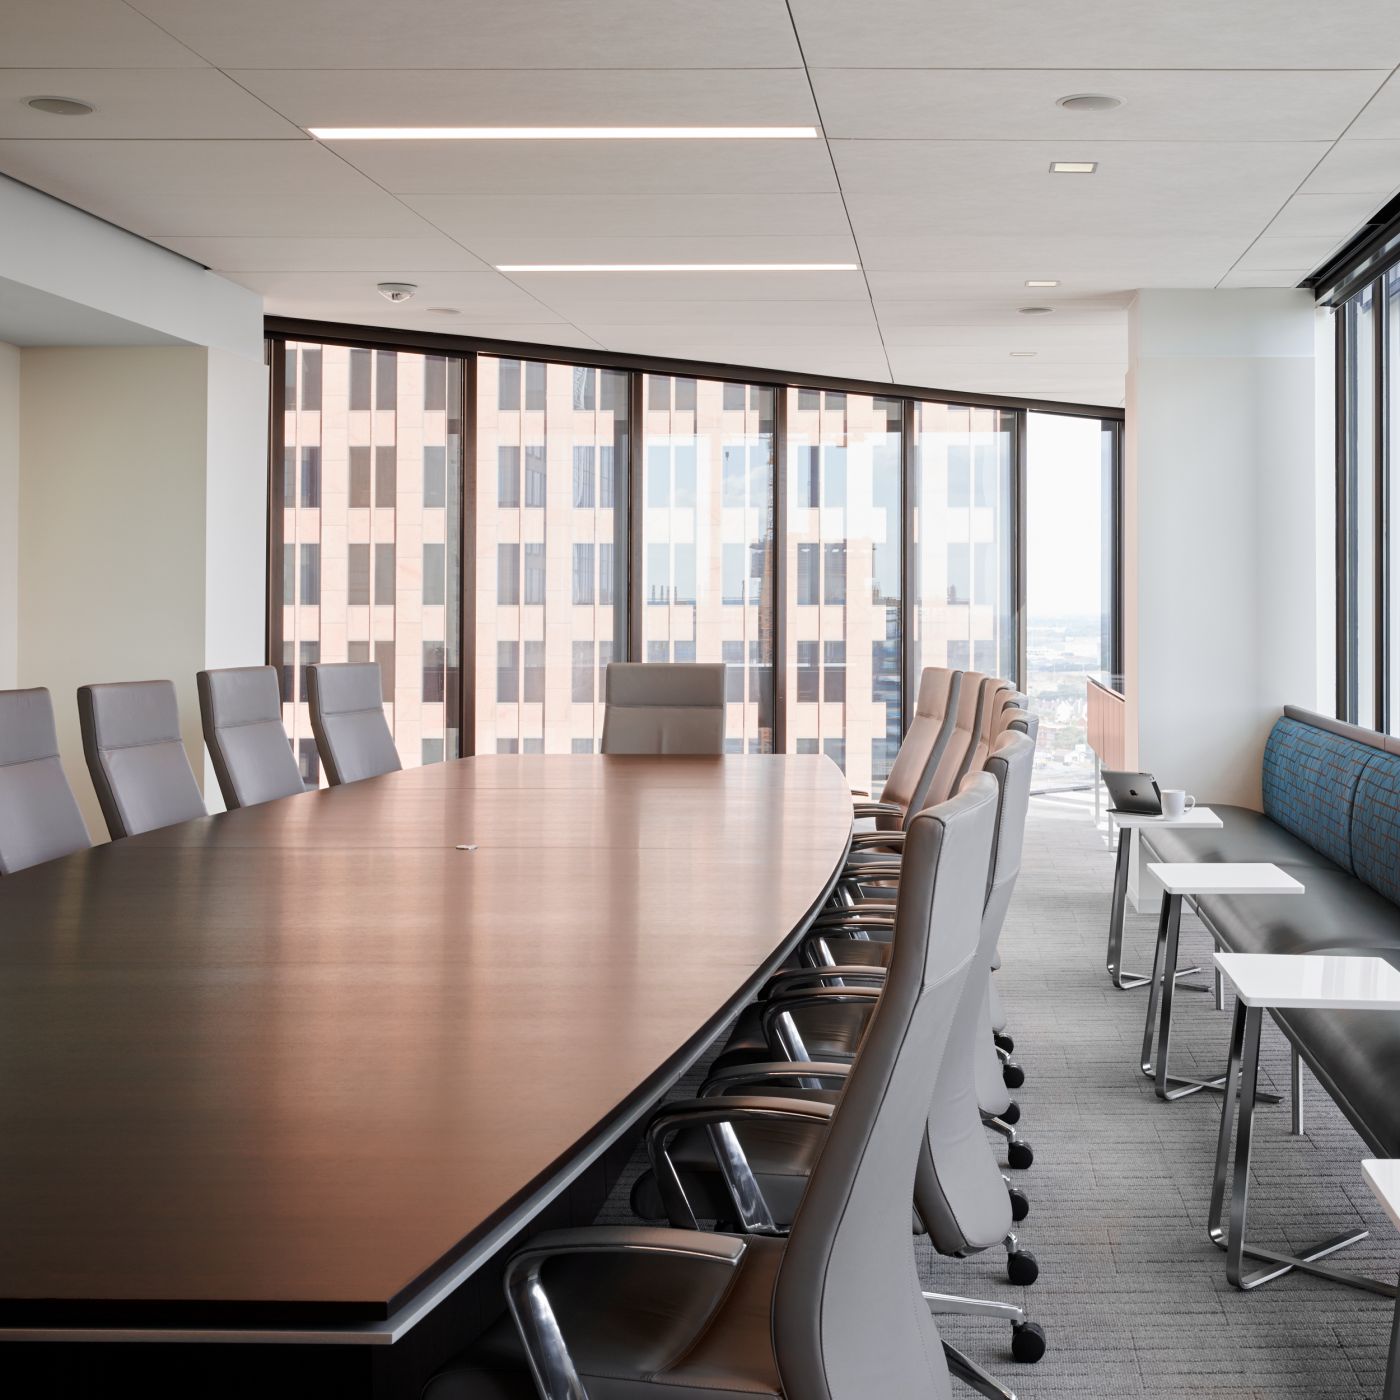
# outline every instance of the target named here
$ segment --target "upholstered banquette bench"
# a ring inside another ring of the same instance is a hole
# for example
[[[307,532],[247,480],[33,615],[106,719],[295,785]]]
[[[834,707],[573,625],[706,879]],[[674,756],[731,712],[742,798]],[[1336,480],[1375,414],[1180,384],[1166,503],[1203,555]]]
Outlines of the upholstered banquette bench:
[[[1217,830],[1167,829],[1144,833],[1146,857],[1169,861],[1273,862],[1292,874],[1306,887],[1303,896],[1205,896],[1196,900],[1197,912],[1222,949],[1242,953],[1349,953],[1379,955],[1400,968],[1400,741],[1289,706],[1267,740],[1262,767],[1263,812],[1212,803],[1224,824]],[[1303,1010],[1274,1012],[1273,1017],[1315,1076],[1375,1152],[1386,1157],[1400,1156],[1400,1016]]]

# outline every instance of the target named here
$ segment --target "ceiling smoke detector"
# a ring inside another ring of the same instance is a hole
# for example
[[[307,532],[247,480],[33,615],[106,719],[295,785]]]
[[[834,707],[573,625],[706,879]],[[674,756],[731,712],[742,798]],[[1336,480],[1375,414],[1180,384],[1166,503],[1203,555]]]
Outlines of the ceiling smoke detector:
[[[380,294],[392,303],[402,303],[411,299],[417,293],[418,285],[404,282],[383,282],[376,285]]]
[[[49,114],[71,116],[89,115],[95,110],[93,105],[79,100],[55,96],[37,96],[26,99],[26,104],[32,109]]]
[[[1116,108],[1123,104],[1123,99],[1106,94],[1081,93],[1064,96],[1058,99],[1056,105],[1071,111],[1104,111]]]

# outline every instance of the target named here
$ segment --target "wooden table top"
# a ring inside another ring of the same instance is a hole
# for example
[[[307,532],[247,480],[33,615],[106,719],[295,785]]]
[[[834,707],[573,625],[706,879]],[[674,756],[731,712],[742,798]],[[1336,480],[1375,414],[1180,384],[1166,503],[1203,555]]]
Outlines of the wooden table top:
[[[839,769],[822,757],[621,758],[487,757],[435,765],[156,831],[0,879],[0,1325],[268,1326],[383,1319],[475,1246],[564,1166],[655,1097],[783,955],[840,868],[851,829],[851,800]]]

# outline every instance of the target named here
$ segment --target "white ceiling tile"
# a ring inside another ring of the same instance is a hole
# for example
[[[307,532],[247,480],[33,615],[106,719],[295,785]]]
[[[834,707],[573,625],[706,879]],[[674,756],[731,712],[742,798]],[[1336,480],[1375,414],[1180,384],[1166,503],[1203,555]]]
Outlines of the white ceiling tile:
[[[796,67],[783,69],[687,70],[683,69],[482,71],[422,70],[365,71],[301,70],[233,70],[231,77],[299,127],[390,126],[792,126],[817,124],[818,116],[805,70]]]
[[[817,68],[812,75],[825,134],[831,138],[1119,141],[1318,140],[1336,140],[1387,76],[1388,71],[1203,71],[955,69],[939,68]],[[1099,112],[1072,111],[1056,106],[1057,98],[1083,92],[1105,93],[1124,99],[1121,108]]]
[[[997,302],[990,298],[953,300],[876,299],[875,307],[882,326],[918,325],[999,326],[1018,329],[1026,324],[1055,321],[1056,325],[1118,325],[1131,298],[1128,294],[1098,300],[1080,299],[1052,302],[1048,297],[1026,292],[1021,298]],[[1050,315],[1023,315],[1018,308],[1026,305],[1053,305]]]
[[[594,299],[619,304],[662,300],[707,302],[713,299],[764,301],[768,302],[846,300],[870,303],[863,275],[858,272],[550,273],[510,273],[511,279],[549,304]],[[626,319],[620,313],[613,320]]]
[[[1400,140],[1357,140],[1349,137],[1341,140],[1326,153],[1302,185],[1301,193],[1363,193],[1375,195],[1377,207],[1400,186]]]
[[[1365,194],[1297,194],[1287,203],[1268,227],[1269,235],[1345,237],[1377,211],[1376,196]]]
[[[621,307],[615,299],[567,298],[556,293],[549,298],[549,305],[576,325],[617,324],[624,315],[629,326],[685,327],[699,338],[716,339],[716,333],[703,328],[748,326],[868,325],[873,314],[868,300],[811,301],[716,300],[666,301],[658,300],[630,301]]]
[[[312,141],[0,141],[0,171],[146,236],[336,236],[351,227],[364,236],[412,236],[432,231],[421,218]]]
[[[1177,0],[1002,0],[992,4],[969,4],[964,0],[868,0],[857,6],[846,0],[791,0],[806,61],[814,67],[1083,68],[1346,69],[1360,66],[1393,68],[1400,60],[1400,37],[1391,0],[1331,0],[1322,13],[1313,0]]]
[[[575,230],[596,237],[752,235],[844,236],[850,228],[839,192],[775,194],[751,191],[738,198],[725,194],[687,194],[643,195],[610,193],[475,195],[404,195],[404,202],[454,238],[470,246],[487,238],[546,236],[560,229]]]
[[[1375,95],[1365,109],[1359,114],[1347,133],[1350,139],[1377,139],[1400,140],[1400,79],[1392,75]]]
[[[0,5],[0,59],[7,69],[203,67],[201,58],[120,0],[5,0]]]
[[[742,346],[793,347],[801,350],[866,351],[877,352],[883,349],[880,334],[872,314],[865,324],[819,323],[790,325],[778,324],[743,324],[699,329],[685,324],[660,326],[646,324],[574,322],[599,341],[608,344],[627,342],[638,347],[638,353],[662,353],[661,345],[689,344],[696,347],[722,345],[737,349]]]
[[[68,70],[0,68],[0,138],[73,139],[154,139],[169,135],[176,127],[182,139],[307,139],[303,133],[218,70],[199,67],[150,69],[119,68]],[[29,109],[25,100],[35,95],[57,95],[81,100],[96,107],[91,115],[73,118]]]
[[[950,352],[948,358],[960,357],[964,350],[1008,352],[1012,349],[1027,349],[1058,355],[1062,353],[1074,360],[1103,361],[1127,360],[1127,324],[1125,316],[1105,326],[1049,324],[1054,318],[1022,318],[1024,323],[1013,327],[998,323],[965,325],[927,322],[893,323],[881,318],[882,337],[887,348],[942,350]]]
[[[554,68],[560,69],[800,67],[801,59],[784,0],[589,0],[532,0],[528,3],[501,3],[497,0],[365,0],[159,0],[130,0],[131,5],[212,63],[223,68]]]
[[[601,189],[625,193],[726,194],[737,202],[750,193],[821,192],[838,188],[830,157],[821,141],[596,141],[461,142],[429,141],[327,142],[328,148],[387,190],[408,194],[575,194],[596,196]]]
[[[405,268],[387,269],[381,273],[227,272],[221,275],[262,295],[270,307],[288,308],[300,297],[319,303],[341,302],[357,322],[367,311],[382,315],[390,304],[376,290],[378,280],[415,283],[419,289],[412,302],[400,304],[403,314],[419,315],[430,306],[453,306],[464,313],[504,322],[560,321],[565,319],[496,272],[414,272]],[[286,309],[274,314],[297,314]]]
[[[450,239],[438,234],[420,238],[298,237],[163,237],[156,241],[216,271],[331,272],[377,272],[390,267],[405,271],[489,271],[488,265]]]
[[[485,236],[471,240],[471,250],[488,263],[541,264],[809,263],[857,263],[858,257],[855,242],[848,232],[843,236],[695,236],[641,237],[595,236],[585,228],[574,231],[565,230],[545,236]]]
[[[599,349],[603,348],[595,338],[566,322],[530,322],[496,321],[473,315],[448,316],[428,314],[420,314],[392,320],[387,315],[380,321],[372,324],[392,324],[406,329],[494,340],[529,343],[534,345]]]
[[[1311,266],[1287,271],[1276,271],[1236,269],[1227,274],[1219,283],[1220,288],[1296,288],[1311,272]]]
[[[1243,270],[1266,271],[1290,271],[1300,266],[1313,268],[1324,262],[1337,245],[1340,239],[1333,236],[1307,237],[1286,237],[1267,234],[1260,237],[1241,257],[1237,267]]]
[[[831,146],[857,235],[978,234],[1003,227],[1029,227],[1040,233],[1127,236],[1189,233],[1254,235],[1273,217],[1328,149],[1325,143],[1021,142],[833,141]],[[1051,160],[1097,160],[1100,169],[1093,175],[1054,175],[1048,172]]]

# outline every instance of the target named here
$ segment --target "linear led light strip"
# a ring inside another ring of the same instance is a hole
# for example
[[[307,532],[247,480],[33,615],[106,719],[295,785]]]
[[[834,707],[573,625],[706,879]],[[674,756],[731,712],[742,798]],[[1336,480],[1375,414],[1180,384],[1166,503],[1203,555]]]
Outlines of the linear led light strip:
[[[597,273],[630,272],[763,272],[786,271],[817,272],[858,271],[860,266],[855,263],[741,263],[731,264],[709,263],[643,264],[510,264],[496,265],[496,270],[506,273],[525,273],[574,272]]]
[[[816,139],[820,134],[814,126],[782,127],[575,127],[331,127],[307,128],[310,135],[324,141],[377,140],[664,140]]]

